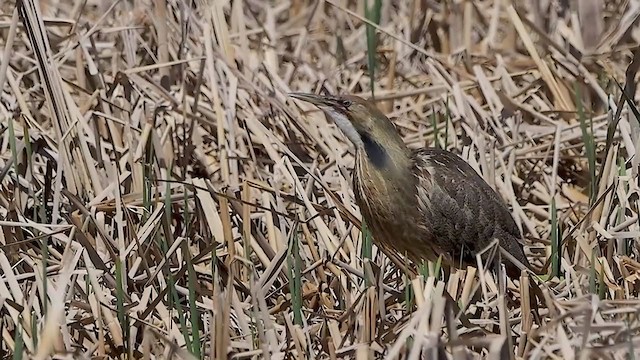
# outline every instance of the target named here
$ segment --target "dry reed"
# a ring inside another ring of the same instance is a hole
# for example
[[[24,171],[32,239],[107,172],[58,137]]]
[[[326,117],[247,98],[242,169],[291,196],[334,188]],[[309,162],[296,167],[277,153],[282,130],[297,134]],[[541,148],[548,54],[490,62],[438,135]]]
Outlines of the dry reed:
[[[639,293],[638,156],[640,129],[635,105],[640,5],[637,1],[428,1],[383,1],[379,25],[365,19],[366,1],[325,0],[255,1],[82,1],[24,0],[0,3],[0,254],[0,358],[59,358],[357,358],[622,358],[640,352]],[[378,106],[389,114],[411,148],[440,145],[460,154],[503,196],[525,234],[532,263],[543,277],[542,324],[533,320],[523,284],[541,280],[525,275],[516,283],[473,268],[454,270],[445,277],[430,264],[416,273],[399,258],[390,258],[374,248],[371,260],[364,258],[360,219],[349,184],[354,152],[340,132],[312,107],[286,98],[289,91],[351,93],[369,97],[373,86]],[[368,22],[377,32],[375,79],[370,80],[365,29]]]

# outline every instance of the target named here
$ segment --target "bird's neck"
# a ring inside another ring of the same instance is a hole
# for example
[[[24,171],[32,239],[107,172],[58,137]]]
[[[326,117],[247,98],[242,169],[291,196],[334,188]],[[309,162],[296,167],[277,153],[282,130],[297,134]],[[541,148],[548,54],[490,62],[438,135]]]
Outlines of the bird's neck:
[[[366,147],[360,147],[356,154],[356,166],[353,179],[354,191],[357,203],[361,210],[364,219],[368,222],[372,222],[378,226],[386,227],[391,223],[396,225],[404,222],[413,223],[413,219],[407,216],[405,209],[410,208],[417,208],[417,179],[411,170],[411,159],[405,156],[398,157],[386,153],[385,166],[380,166],[382,162],[380,159],[373,159],[369,158],[372,154],[379,155],[376,148],[373,153],[371,147],[367,152]],[[384,234],[377,234],[384,239]]]
[[[362,160],[366,160],[369,171],[378,173],[386,179],[391,180],[404,177],[410,170],[412,165],[411,160],[411,152],[406,146],[399,136],[387,137],[380,137],[384,140],[377,140],[368,134],[364,133],[359,135],[362,142],[358,150]]]
[[[411,171],[413,165],[410,151],[403,142],[382,144],[363,135],[363,145],[357,150],[357,154],[360,170],[368,178],[370,187],[372,185],[380,192],[392,197],[411,199],[415,190],[415,178]]]

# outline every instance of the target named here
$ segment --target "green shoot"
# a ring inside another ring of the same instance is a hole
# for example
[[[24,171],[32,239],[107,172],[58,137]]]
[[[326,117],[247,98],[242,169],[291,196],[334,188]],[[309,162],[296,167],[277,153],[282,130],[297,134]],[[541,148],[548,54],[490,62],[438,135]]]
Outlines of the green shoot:
[[[366,27],[367,49],[368,64],[371,87],[371,91],[372,97],[375,97],[374,90],[375,79],[376,57],[377,40],[376,33],[376,29],[367,23]],[[373,6],[369,6],[369,1],[365,0],[365,17],[372,22],[376,24],[380,24],[382,1],[380,0],[374,0]]]
[[[24,344],[22,333],[22,328],[18,326],[15,330],[15,342],[13,356],[13,360],[23,360]]]
[[[551,277],[560,276],[561,247],[561,240],[559,228],[559,224],[557,220],[557,211],[556,207],[555,198],[552,198],[551,203],[551,245],[552,249],[551,260],[552,261],[551,265]]]
[[[294,230],[294,234],[291,236],[288,249],[289,253],[288,255],[289,275],[289,282],[291,297],[292,307],[294,315],[294,323],[297,325],[302,326],[302,285],[301,275],[302,261],[300,256],[299,241],[297,233]]]
[[[186,243],[182,243],[187,264],[188,278],[189,303],[192,334],[191,353],[198,358],[202,358],[202,354],[200,346],[200,333],[199,326],[200,316],[198,311],[196,302],[197,298],[196,288],[197,281],[197,277],[194,269],[190,252]]]

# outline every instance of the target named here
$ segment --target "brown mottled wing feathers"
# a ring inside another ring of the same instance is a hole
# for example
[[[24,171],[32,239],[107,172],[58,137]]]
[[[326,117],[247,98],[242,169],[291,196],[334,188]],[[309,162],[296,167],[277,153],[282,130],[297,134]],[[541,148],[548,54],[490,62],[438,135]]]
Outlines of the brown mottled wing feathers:
[[[426,226],[431,227],[433,232],[433,239],[442,251],[449,253],[453,262],[467,264],[475,264],[475,255],[489,245],[494,239],[498,239],[501,246],[526,266],[530,266],[523,251],[521,234],[510,212],[498,195],[476,172],[469,164],[455,154],[440,149],[423,149],[414,153],[415,171],[426,191],[419,192],[418,196],[426,197],[418,202],[425,218]]]

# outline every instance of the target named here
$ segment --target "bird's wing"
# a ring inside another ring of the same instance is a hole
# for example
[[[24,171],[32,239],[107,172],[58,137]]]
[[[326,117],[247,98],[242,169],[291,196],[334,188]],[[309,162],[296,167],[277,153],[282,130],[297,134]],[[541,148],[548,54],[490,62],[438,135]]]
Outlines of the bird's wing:
[[[454,261],[475,262],[475,254],[485,248],[495,239],[499,239],[500,245],[526,265],[526,258],[523,251],[521,234],[510,212],[498,195],[476,172],[469,164],[455,154],[440,149],[423,149],[414,153],[415,170],[420,184],[418,193],[419,207],[423,214],[427,226],[431,228],[437,245],[444,251],[450,252]]]

